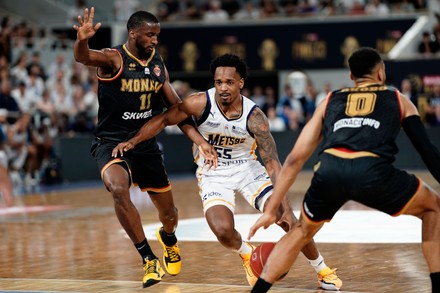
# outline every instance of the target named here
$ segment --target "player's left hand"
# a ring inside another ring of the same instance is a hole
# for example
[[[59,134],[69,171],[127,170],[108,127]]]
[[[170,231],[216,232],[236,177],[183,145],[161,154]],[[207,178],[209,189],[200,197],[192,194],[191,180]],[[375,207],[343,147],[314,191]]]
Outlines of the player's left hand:
[[[249,240],[254,236],[258,229],[262,227],[265,229],[266,229],[276,221],[276,214],[265,212],[260,217],[250,229],[249,232],[247,239]]]
[[[205,142],[199,145],[198,148],[205,160],[205,166],[208,166],[208,171],[212,168],[216,169],[218,165],[218,160],[217,153],[215,149],[212,145],[205,141]]]
[[[127,141],[128,142],[122,142],[117,145],[112,151],[112,157],[118,157],[118,155],[123,156],[123,153],[128,151],[134,148],[134,146],[131,142]]]

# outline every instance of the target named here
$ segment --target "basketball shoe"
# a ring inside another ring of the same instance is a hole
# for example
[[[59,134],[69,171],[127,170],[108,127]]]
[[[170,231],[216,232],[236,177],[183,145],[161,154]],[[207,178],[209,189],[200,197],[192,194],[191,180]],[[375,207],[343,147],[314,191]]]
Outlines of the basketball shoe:
[[[164,251],[163,256],[163,260],[164,266],[169,275],[176,275],[180,273],[181,267],[181,260],[180,251],[177,245],[177,243],[171,246],[167,246],[162,239],[161,232],[163,231],[163,227],[159,227],[156,231],[156,237],[163,247]]]
[[[158,259],[154,259],[150,260],[147,258],[144,259],[145,262],[143,266],[145,273],[143,277],[143,287],[145,288],[153,285],[160,282],[165,274],[164,270],[162,268]]]
[[[325,290],[339,291],[339,290],[342,286],[342,282],[337,275],[336,272],[337,269],[331,269],[328,267],[326,267],[317,274],[318,282],[318,286]]]
[[[247,280],[250,286],[254,286],[254,285],[257,281],[258,278],[254,275],[251,269],[250,264],[250,260],[252,253],[251,251],[251,253],[242,255],[241,253],[240,256],[243,262],[243,266],[245,270]],[[255,248],[255,246],[254,246],[250,244],[248,245],[252,246],[252,252]]]

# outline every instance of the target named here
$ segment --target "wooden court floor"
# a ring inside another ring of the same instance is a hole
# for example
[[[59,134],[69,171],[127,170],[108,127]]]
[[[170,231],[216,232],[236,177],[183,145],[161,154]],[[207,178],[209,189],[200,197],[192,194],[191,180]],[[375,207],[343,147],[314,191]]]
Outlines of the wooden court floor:
[[[162,282],[147,289],[142,289],[141,280],[142,274],[141,261],[131,242],[123,233],[114,213],[111,198],[100,183],[91,187],[60,190],[21,196],[16,204],[30,207],[39,206],[48,207],[44,210],[6,214],[0,214],[0,292],[158,292],[162,293],[199,292],[250,292],[239,257],[216,242],[179,242],[184,263],[179,276],[165,276]],[[317,243],[318,247],[328,264],[338,268],[338,273],[344,284],[341,292],[402,292],[431,293],[429,276],[419,244],[385,244]],[[203,216],[194,175],[183,178],[172,178],[174,196],[181,220]],[[317,287],[314,272],[301,255],[286,277],[272,288],[270,292],[324,292]],[[294,209],[297,209],[310,179],[310,172],[303,172],[289,193]],[[158,222],[154,207],[141,207],[141,217],[145,224]],[[419,176],[440,192],[440,187],[427,172],[418,172]],[[238,198],[237,213],[254,213],[252,209]],[[154,238],[149,242],[156,254],[161,255],[161,246]],[[364,209],[363,207],[349,202],[343,209]]]

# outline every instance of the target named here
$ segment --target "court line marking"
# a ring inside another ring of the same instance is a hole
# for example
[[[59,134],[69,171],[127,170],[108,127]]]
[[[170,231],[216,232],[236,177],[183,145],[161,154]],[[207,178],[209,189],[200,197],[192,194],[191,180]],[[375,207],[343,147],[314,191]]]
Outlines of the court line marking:
[[[350,211],[343,210],[337,213],[331,222],[325,224],[323,228],[314,237],[315,242],[324,243],[421,243],[421,220],[413,216],[403,215],[396,217],[392,217],[386,214],[374,210]],[[180,219],[176,233],[177,238],[181,241],[218,241],[210,229],[204,218],[193,218],[191,219]],[[251,240],[252,242],[277,242],[285,233],[280,227],[274,224],[267,229],[260,228]],[[261,214],[237,214],[235,217],[235,223],[237,231],[242,235],[244,240],[247,236],[250,228],[255,222]],[[143,226],[147,239],[156,240],[156,228],[162,225],[159,221],[155,223],[149,224]],[[295,215],[299,215],[299,211],[294,211]],[[127,237],[123,229],[119,230]]]

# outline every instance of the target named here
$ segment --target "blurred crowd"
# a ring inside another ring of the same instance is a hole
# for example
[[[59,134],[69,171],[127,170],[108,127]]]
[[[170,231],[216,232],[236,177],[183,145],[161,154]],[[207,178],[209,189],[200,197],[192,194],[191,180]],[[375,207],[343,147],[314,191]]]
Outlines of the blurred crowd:
[[[170,0],[159,1],[157,8],[157,14],[162,21],[190,20],[202,20],[206,22],[223,22],[231,20],[238,20],[261,19],[285,17],[300,17],[316,15],[358,15],[362,14],[381,15],[387,15],[391,13],[403,13],[414,12],[418,10],[423,10],[427,8],[425,0],[320,0],[230,0],[188,0],[184,1]],[[116,0],[115,3],[126,2],[122,0]],[[138,0],[131,0],[135,2]]]

